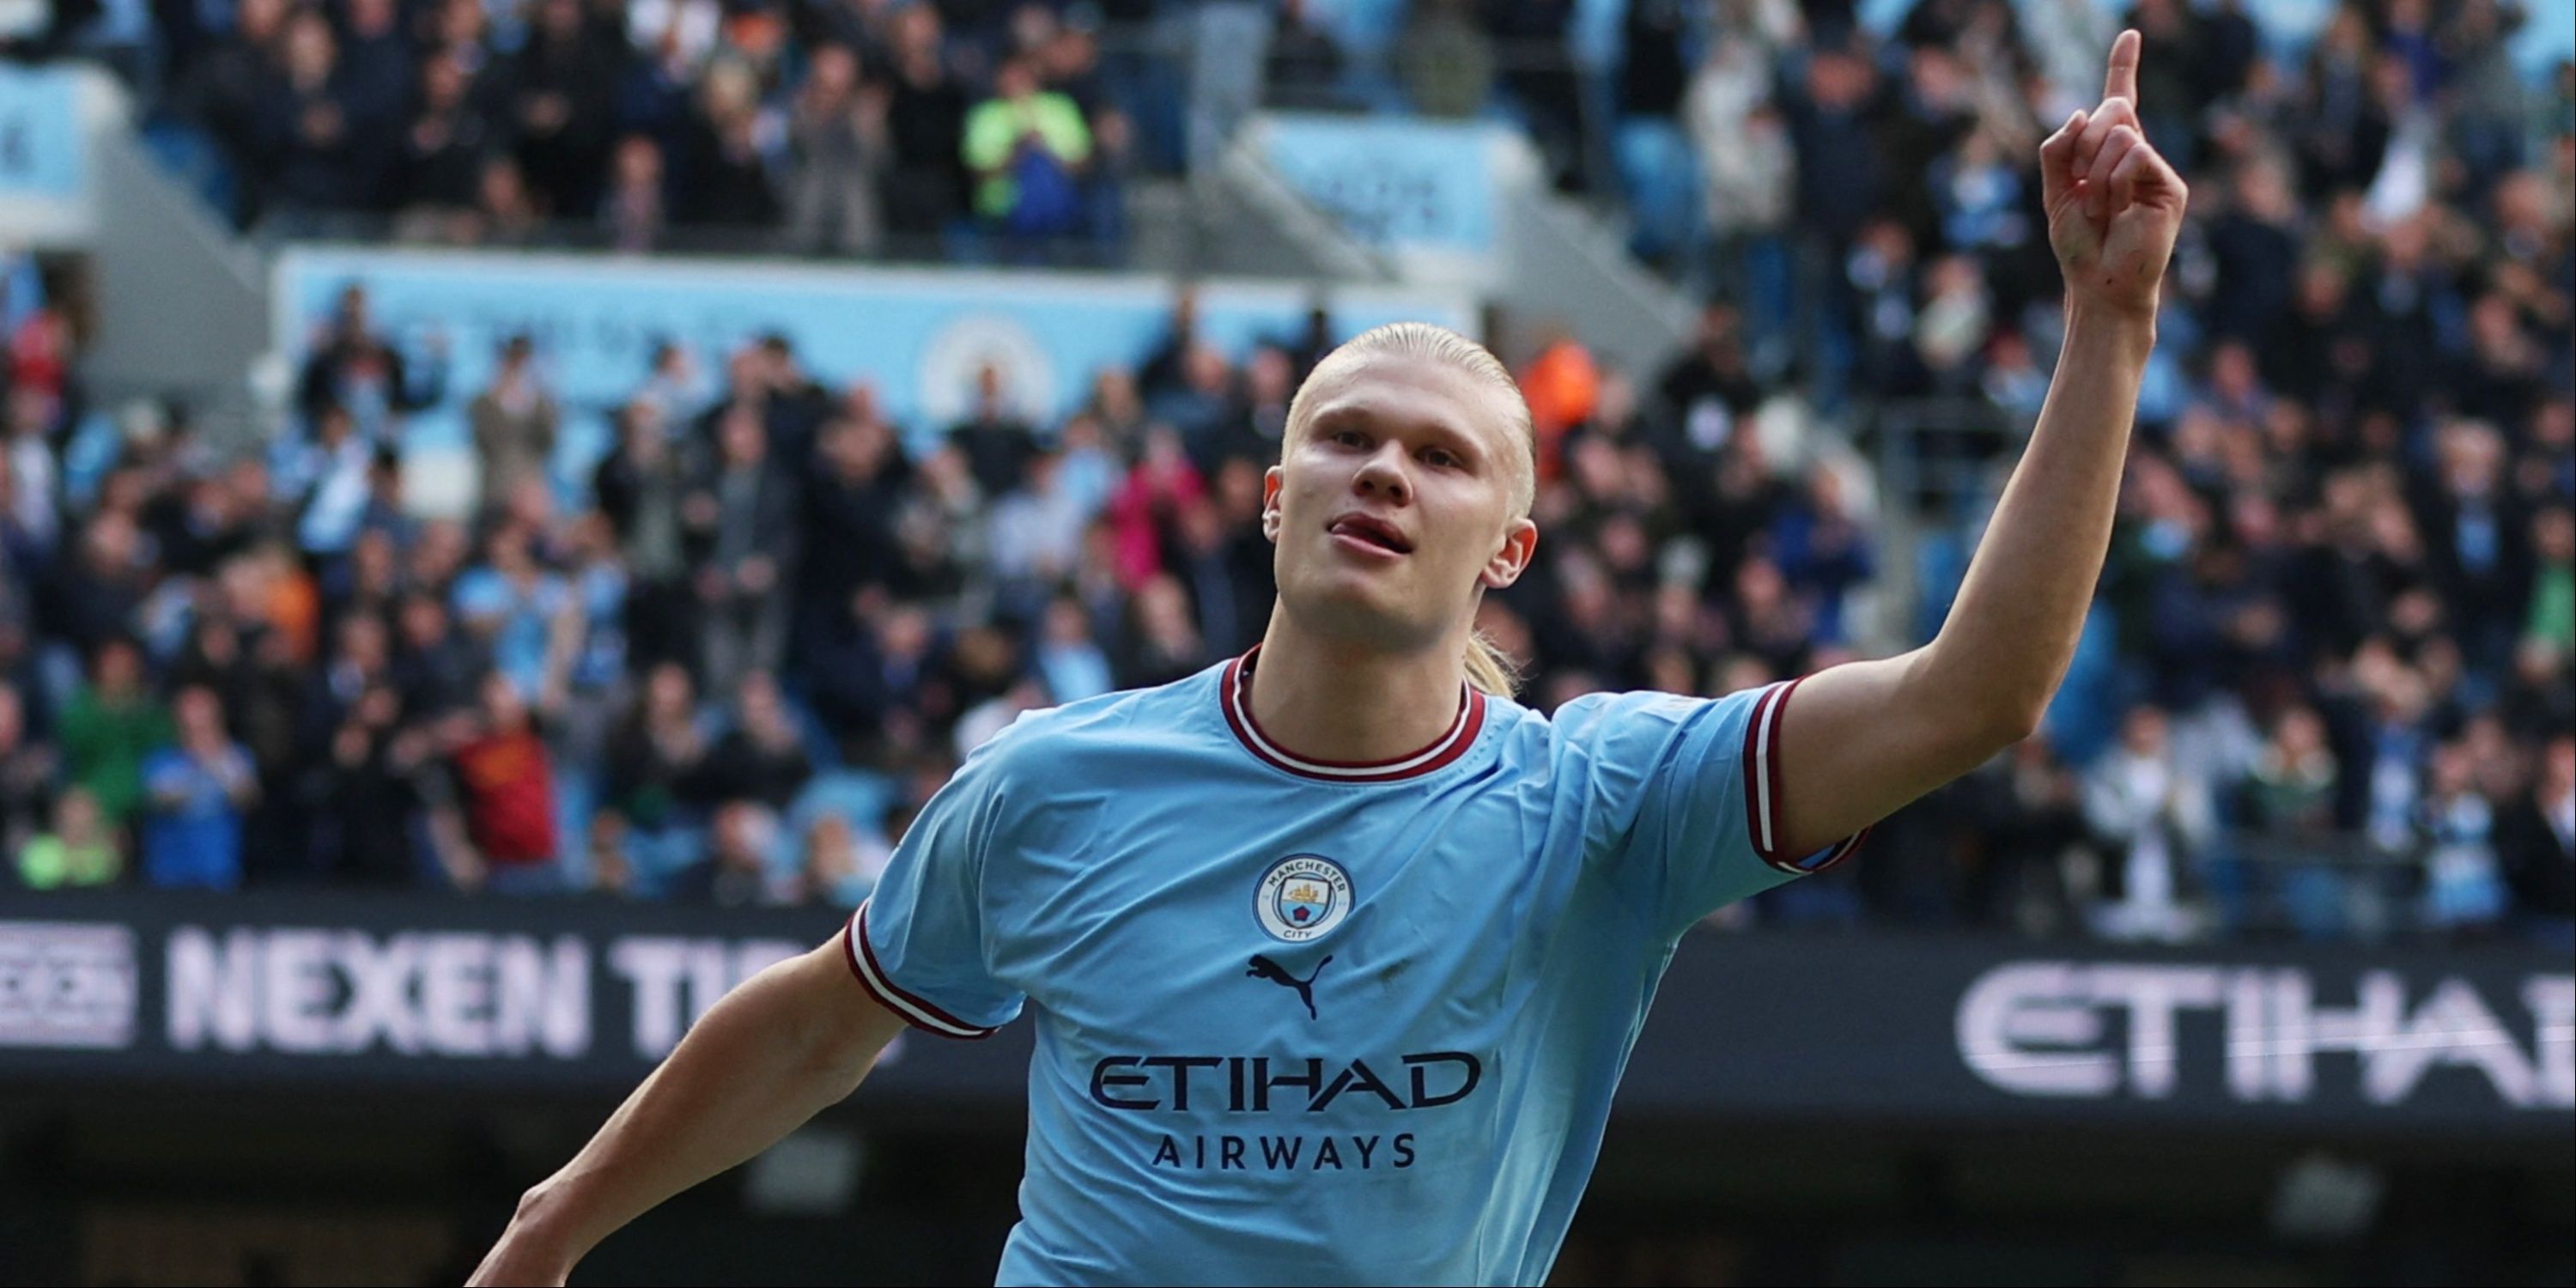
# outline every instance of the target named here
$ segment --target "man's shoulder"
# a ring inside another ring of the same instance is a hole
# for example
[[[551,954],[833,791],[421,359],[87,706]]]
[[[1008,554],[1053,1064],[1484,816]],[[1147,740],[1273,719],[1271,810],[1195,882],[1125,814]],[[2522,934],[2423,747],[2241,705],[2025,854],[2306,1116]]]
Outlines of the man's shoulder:
[[[1748,720],[1764,699],[1784,686],[1770,684],[1710,698],[1655,690],[1597,691],[1570,698],[1548,713],[1513,704],[1499,704],[1506,713],[1511,740],[1520,745],[1537,744],[1559,753],[1577,753],[1607,745],[1636,742],[1657,743],[1684,728],[1705,728],[1711,719],[1731,725]]]
[[[1051,774],[1075,767],[1055,758],[1071,752],[1166,739],[1194,729],[1203,717],[1213,717],[1215,666],[1185,678],[1152,687],[1119,690],[1067,703],[1024,711],[974,753],[1016,766],[1027,765]]]

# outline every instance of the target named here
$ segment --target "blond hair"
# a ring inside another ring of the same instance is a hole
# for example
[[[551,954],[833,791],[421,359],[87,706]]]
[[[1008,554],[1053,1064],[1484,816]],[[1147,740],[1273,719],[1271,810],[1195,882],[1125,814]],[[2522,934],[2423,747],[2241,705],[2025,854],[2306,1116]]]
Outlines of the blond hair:
[[[1451,329],[1423,322],[1396,322],[1375,327],[1336,347],[1321,360],[1292,399],[1282,440],[1283,459],[1313,414],[1309,397],[1326,372],[1374,358],[1418,359],[1440,363],[1464,373],[1496,393],[1505,413],[1504,438],[1511,448],[1511,519],[1527,518],[1534,506],[1536,486],[1534,435],[1529,408],[1508,368],[1483,345]],[[1517,665],[1486,632],[1471,631],[1463,659],[1468,683],[1492,696],[1513,697],[1521,680]]]

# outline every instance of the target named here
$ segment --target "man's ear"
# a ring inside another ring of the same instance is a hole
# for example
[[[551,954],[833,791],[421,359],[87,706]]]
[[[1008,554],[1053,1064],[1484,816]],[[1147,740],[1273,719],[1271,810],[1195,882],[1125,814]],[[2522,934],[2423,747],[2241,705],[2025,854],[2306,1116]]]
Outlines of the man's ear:
[[[1534,520],[1524,517],[1512,521],[1507,527],[1501,544],[1479,572],[1479,583],[1489,589],[1501,589],[1510,586],[1523,574],[1534,555],[1538,540],[1538,530]]]
[[[1261,525],[1265,538],[1275,543],[1279,538],[1282,522],[1279,501],[1285,475],[1280,466],[1270,466],[1264,472]]]

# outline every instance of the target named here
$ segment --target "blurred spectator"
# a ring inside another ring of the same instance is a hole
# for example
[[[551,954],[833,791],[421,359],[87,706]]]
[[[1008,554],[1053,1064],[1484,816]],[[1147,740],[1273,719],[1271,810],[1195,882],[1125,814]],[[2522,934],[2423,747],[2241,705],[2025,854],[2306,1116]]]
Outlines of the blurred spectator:
[[[1884,162],[1866,107],[1876,89],[1869,64],[1842,49],[1820,47],[1811,52],[1803,82],[1786,85],[1781,98],[1797,157],[1798,203],[1808,220],[1806,230],[1830,261],[1839,261],[1864,220],[1881,210]]]
[[[434,593],[413,590],[398,603],[396,621],[399,642],[392,673],[406,713],[431,720],[447,716],[474,700],[476,672],[485,664],[475,645],[456,631],[445,601]]]
[[[495,525],[487,539],[484,560],[456,577],[451,594],[454,618],[476,650],[526,698],[547,691],[550,672],[563,661],[567,644],[562,633],[573,623],[566,615],[573,607],[561,577],[539,561],[531,533],[515,523]]]
[[[375,440],[390,430],[389,417],[430,406],[443,398],[445,378],[441,342],[431,338],[433,359],[426,372],[415,372],[402,354],[375,331],[366,290],[354,283],[342,290],[327,330],[309,348],[298,384],[298,406],[309,419],[318,419],[326,406],[337,406],[349,414],[360,437]]]
[[[1078,599],[1061,596],[1048,604],[1043,622],[1041,639],[1034,660],[1052,701],[1059,704],[1075,702],[1111,691],[1115,686],[1108,657],[1092,637],[1089,618]]]
[[[962,157],[977,179],[976,212],[1001,232],[1013,238],[1041,238],[1067,235],[1079,230],[1084,214],[1080,177],[1092,157],[1093,139],[1078,107],[1066,95],[1042,89],[1035,65],[1024,58],[1006,60],[994,75],[994,96],[976,106],[966,115]]]
[[[2179,941],[2194,933],[2195,921],[2185,902],[2196,886],[2193,862],[2213,837],[2217,821],[2207,783],[2172,754],[2166,717],[2154,707],[2132,709],[2123,721],[2120,745],[2093,767],[2085,787],[2085,815],[2094,832],[2112,847],[2115,856],[2097,918],[2098,930],[2115,939]]]
[[[54,805],[50,829],[27,836],[14,845],[16,877],[27,890],[37,891],[73,888],[97,888],[115,885],[123,875],[125,861],[114,836],[92,795],[76,786],[61,793]]]
[[[881,844],[863,853],[850,820],[837,813],[826,812],[816,815],[806,828],[798,871],[797,901],[854,910],[869,894],[888,856]]]
[[[1180,346],[1172,355],[1172,375],[1148,396],[1147,414],[1164,429],[1177,434],[1192,464],[1202,473],[1213,464],[1213,456],[1235,408],[1235,376],[1224,353],[1213,344],[1193,341]],[[1139,443],[1139,456],[1146,445]]]
[[[90,682],[76,691],[59,716],[56,731],[63,748],[65,780],[90,794],[110,826],[126,825],[143,805],[145,759],[172,740],[170,717],[146,686],[141,651],[127,639],[108,639],[91,653]]]
[[[271,70],[271,56],[283,32],[290,9],[287,0],[244,0],[234,9],[229,36],[214,38],[176,73],[169,94],[174,111],[204,127],[220,151],[236,169],[256,172],[261,151],[261,103]]]
[[[2505,895],[2493,842],[2494,806],[2476,791],[2470,754],[2464,744],[2450,744],[2435,750],[2417,824],[2424,844],[2425,920],[2429,926],[2456,931],[2482,930],[2495,926],[2505,914]]]
[[[1577,8],[1576,0],[1490,0],[1483,7],[1481,27],[1495,39],[1502,67],[1501,86],[1515,103],[1557,187],[1570,190],[1582,186],[1581,94],[1567,39]]]
[[[2540,511],[2532,518],[2530,546],[2534,554],[2532,584],[2528,594],[2528,613],[2521,632],[2524,643],[2536,646],[2562,667],[2576,654],[2576,512],[2562,505]]]
[[[965,211],[968,179],[963,145],[970,102],[967,91],[952,74],[944,53],[940,14],[932,5],[909,5],[897,11],[892,20],[895,77],[886,118],[893,149],[886,190],[888,228],[895,233],[915,235],[938,234]]]
[[[581,0],[537,0],[525,44],[508,66],[515,153],[543,204],[559,212],[595,207],[610,139],[622,50],[587,20]]]
[[[793,483],[770,459],[766,433],[756,412],[739,406],[728,413],[720,426],[717,458],[680,502],[682,523],[693,551],[693,579],[702,616],[700,637],[707,687],[730,692],[748,670],[774,668],[783,657],[788,623],[786,592],[795,562]]]
[[[456,718],[454,744],[448,754],[454,785],[455,813],[441,829],[450,876],[461,885],[510,896],[548,894],[564,889],[557,849],[555,785],[551,758],[528,702],[509,677],[496,671],[482,678],[476,711]]]
[[[32,551],[48,551],[55,545],[60,529],[58,466],[49,440],[60,408],[59,397],[44,390],[21,385],[12,389],[7,402],[6,477],[9,485],[5,501],[16,532]]]
[[[491,384],[468,405],[468,418],[480,471],[479,495],[488,505],[510,495],[525,482],[547,483],[549,463],[555,446],[560,413],[553,395],[545,388],[535,369],[534,345],[526,335],[516,335],[501,345]]]
[[[619,819],[638,892],[659,896],[672,878],[696,859],[692,829],[697,823],[687,791],[707,754],[706,730],[696,708],[695,690],[687,671],[675,662],[663,662],[650,669],[632,708],[609,739],[601,806]]]
[[[1178,516],[1204,496],[1205,484],[1183,447],[1178,433],[1158,425],[1149,430],[1142,455],[1111,502],[1107,514],[1114,530],[1117,572],[1120,583],[1132,593],[1166,567],[1167,535],[1177,528]]]
[[[545,240],[543,211],[527,186],[524,171],[508,156],[495,156],[484,163],[480,171],[475,208],[471,220],[459,221],[456,240],[497,247],[530,246]]]
[[[419,74],[419,104],[403,134],[398,165],[398,203],[414,221],[436,221],[430,233],[442,240],[474,240],[452,235],[457,221],[479,205],[484,168],[497,140],[494,129],[470,94],[471,76],[455,55],[441,52],[422,59]]]
[[[869,255],[877,249],[884,229],[878,193],[889,163],[888,98],[883,86],[860,83],[857,56],[844,45],[824,45],[814,52],[806,79],[791,109],[788,130],[792,160],[787,199],[787,222],[791,243],[800,249],[850,255]]]
[[[1726,446],[1740,422],[1756,410],[1764,394],[1749,371],[1742,339],[1742,313],[1730,304],[1712,304],[1701,313],[1693,347],[1675,359],[1658,380],[1655,391],[1661,401],[1655,423],[1675,432],[1681,441],[1662,444],[1667,468],[1679,475]]]
[[[1185,584],[1210,647],[1230,656],[1254,644],[1265,629],[1276,590],[1272,546],[1259,535],[1259,477],[1249,476],[1240,461],[1229,461],[1221,480],[1222,495],[1181,507],[1173,571]]]
[[[59,757],[52,746],[29,738],[24,701],[15,688],[0,687],[0,853],[17,856],[31,838],[46,826],[54,808],[54,784],[59,768]],[[94,798],[87,798],[84,805],[94,817],[97,809]]]
[[[201,685],[180,689],[173,702],[177,740],[149,754],[140,769],[150,811],[141,832],[140,867],[149,883],[162,888],[193,886],[232,890],[241,882],[243,814],[258,800],[259,782],[248,751],[228,737],[217,693]]]
[[[1474,22],[1467,0],[1412,0],[1398,51],[1405,87],[1415,110],[1430,117],[1468,117],[1481,109],[1491,93],[1496,57],[1491,38]]]
[[[2315,710],[2302,706],[2283,711],[2275,718],[2270,738],[2266,741],[2246,785],[2246,807],[2253,826],[2278,836],[2318,839],[2333,833],[2337,763],[2322,720]]]
[[[2554,938],[2555,945],[2564,950],[2576,931],[2576,879],[2576,737],[2562,731],[2548,739],[2526,791],[2515,793],[2502,805],[2493,832],[2498,855],[2524,915]]]
[[[608,189],[600,208],[600,221],[615,250],[639,253],[655,249],[663,239],[670,219],[662,149],[653,139],[642,135],[628,135],[617,142]]]
[[[2098,866],[2083,812],[2083,785],[2044,733],[2025,740],[1972,780],[1986,791],[1970,795],[1969,826],[1990,842],[1982,848],[1982,861],[1968,873],[1966,904],[1971,918],[1979,923],[2011,926],[2030,934],[2049,936],[2065,933],[2076,922],[2076,909],[2070,904],[2068,870],[2076,865]]]
[[[302,517],[298,524],[298,543],[308,555],[333,556],[347,552],[363,528],[370,491],[370,471],[378,451],[359,435],[348,409],[333,401],[316,408],[310,440],[280,440],[273,477],[281,491],[295,500]]]
[[[1560,332],[1541,345],[1540,351],[1520,374],[1519,383],[1529,409],[1539,453],[1552,460],[1555,456],[1557,442],[1568,429],[1591,418],[1599,396],[1600,372],[1589,351],[1570,335]]]
[[[1812,608],[1815,641],[1824,644],[1852,643],[1853,633],[1846,624],[1847,596],[1870,581],[1875,574],[1875,556],[1870,536],[1848,511],[1843,476],[1831,467],[1816,469],[1809,477],[1805,496],[1784,506],[1771,526],[1772,548],[1788,583]]]
[[[700,114],[692,119],[681,152],[682,179],[677,185],[677,219],[718,229],[741,230],[774,226],[782,212],[763,135],[774,126],[761,107],[756,77],[743,63],[726,60],[711,65],[700,89]],[[558,4],[577,4],[579,0],[550,0]]]
[[[1145,687],[1169,682],[1196,672],[1213,661],[1181,585],[1168,575],[1157,575],[1146,581],[1133,597],[1133,637],[1117,678],[1121,688]]]
[[[630,653],[639,666],[682,656],[695,662],[692,600],[682,505],[690,471],[670,436],[660,404],[640,398],[626,405],[618,419],[618,444],[598,465],[591,483],[597,505],[614,530],[628,583],[624,628]]]
[[[1785,120],[1770,98],[1772,49],[1749,34],[1742,38],[1713,41],[1699,71],[1693,76],[1683,111],[1702,177],[1702,199],[1709,247],[1708,284],[1710,296],[1753,308],[1772,327],[1786,325],[1789,309],[1786,248],[1781,240],[1792,218],[1796,159]],[[1651,0],[1632,7],[1654,8]]]
[[[320,722],[329,727],[327,757],[314,788],[316,812],[311,866],[333,879],[355,885],[403,887],[419,879],[411,825],[420,801],[411,776],[422,768],[428,750],[425,734],[404,727],[401,698],[389,684],[389,655],[381,622],[354,616],[344,623],[342,659],[325,682],[329,697],[315,704],[337,713]]]
[[[813,764],[774,677],[765,671],[753,671],[741,680],[733,726],[712,748],[690,785],[690,793],[715,802],[753,800],[773,811],[785,811],[814,772]]]
[[[987,364],[978,369],[974,403],[969,419],[947,430],[946,439],[963,453],[975,484],[985,497],[1000,497],[1017,489],[1026,475],[1028,463],[1039,452],[1034,431],[1010,404],[1004,373],[998,365]]]
[[[288,20],[283,33],[279,75],[271,79],[260,96],[254,116],[255,162],[265,187],[282,214],[305,216],[335,210],[364,208],[375,197],[366,184],[369,160],[382,155],[371,127],[388,123],[372,121],[358,113],[360,87],[340,65],[338,43],[328,19],[316,10],[301,10]]]
[[[1059,582],[1071,569],[1078,556],[1081,537],[1090,517],[1063,484],[1064,459],[1056,453],[1041,451],[1027,458],[1023,482],[1001,498],[991,511],[990,569],[1009,595],[1024,603],[1045,586]]]
[[[685,898],[722,907],[761,906],[781,901],[779,884],[771,873],[768,855],[775,842],[777,819],[767,808],[751,802],[736,800],[717,809],[711,831],[711,859],[692,869],[681,890]]]
[[[418,72],[410,40],[402,29],[397,0],[349,0],[339,15],[339,72],[348,87],[346,97],[358,137],[377,145],[390,143],[403,125]],[[398,196],[395,152],[378,145],[371,153],[354,158],[371,204],[388,205]]]

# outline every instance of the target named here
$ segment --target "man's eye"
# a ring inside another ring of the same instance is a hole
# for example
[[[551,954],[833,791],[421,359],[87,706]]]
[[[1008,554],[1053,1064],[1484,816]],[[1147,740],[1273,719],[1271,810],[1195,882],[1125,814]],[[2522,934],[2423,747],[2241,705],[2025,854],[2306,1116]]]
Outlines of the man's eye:
[[[1444,449],[1434,449],[1426,454],[1426,459],[1436,466],[1445,468],[1456,467],[1462,463],[1459,458],[1452,453]]]
[[[1345,430],[1336,433],[1333,437],[1334,442],[1349,445],[1362,445],[1365,441],[1365,436],[1357,431]]]

